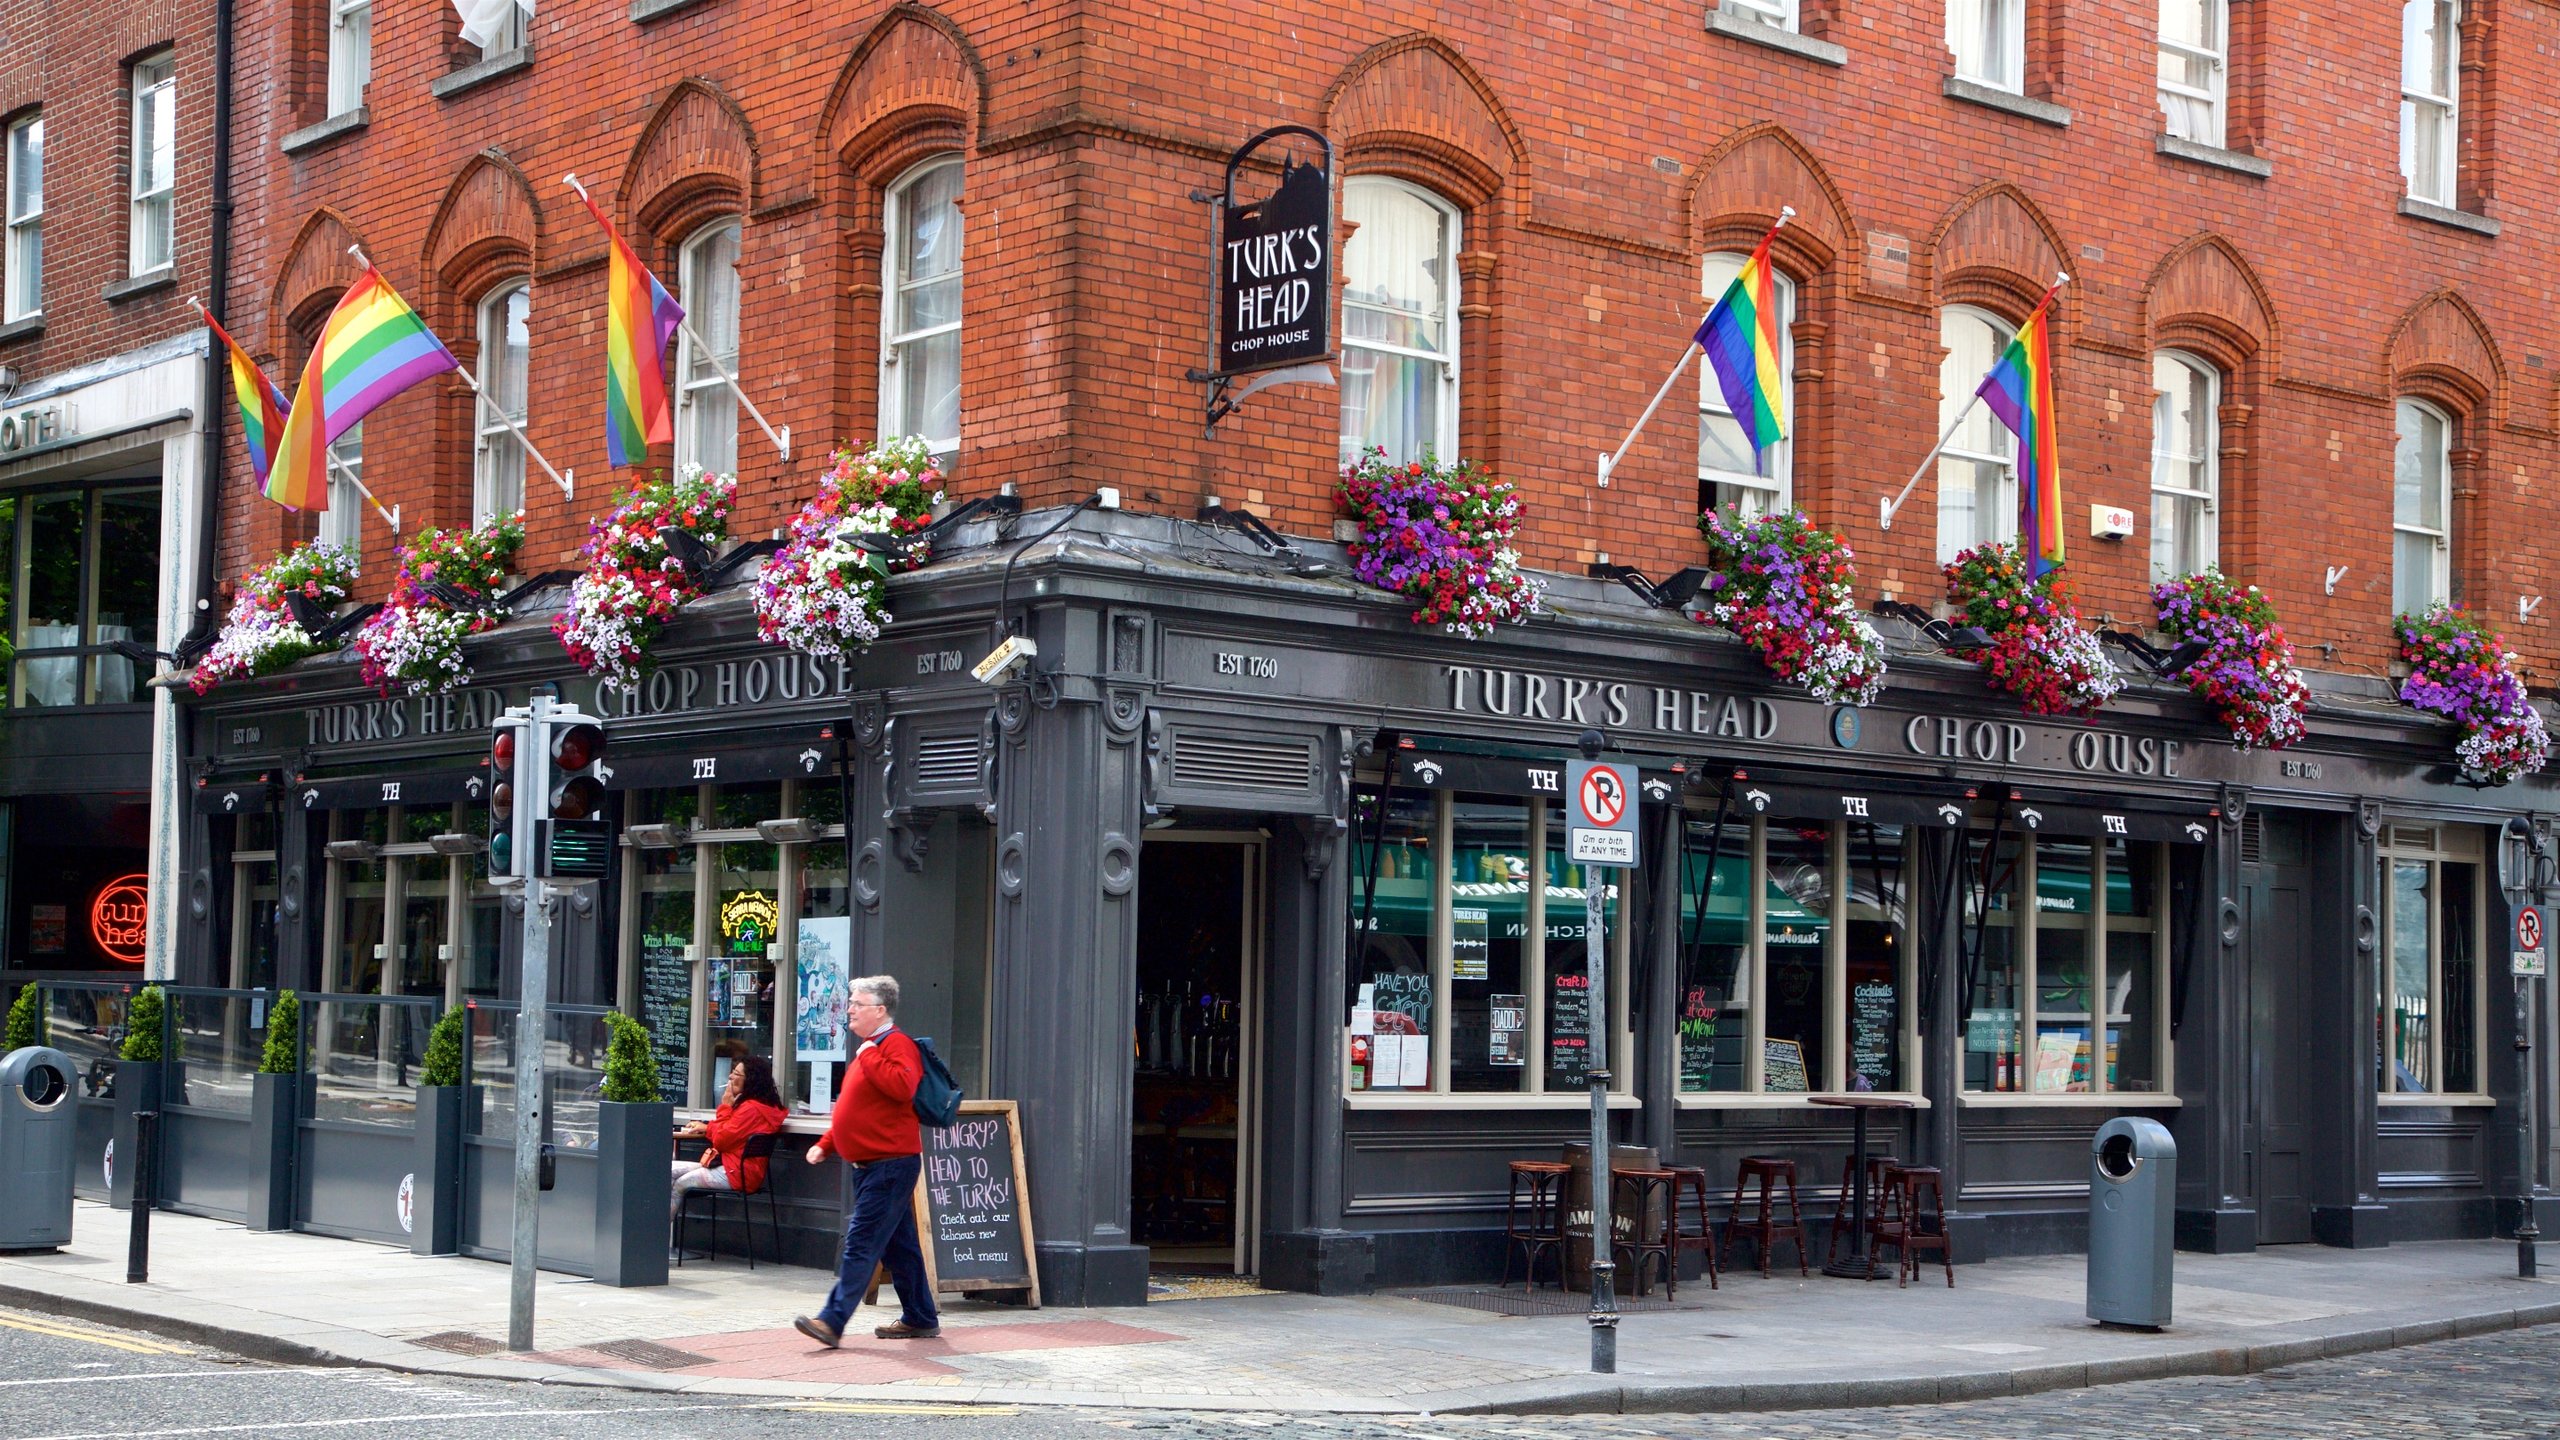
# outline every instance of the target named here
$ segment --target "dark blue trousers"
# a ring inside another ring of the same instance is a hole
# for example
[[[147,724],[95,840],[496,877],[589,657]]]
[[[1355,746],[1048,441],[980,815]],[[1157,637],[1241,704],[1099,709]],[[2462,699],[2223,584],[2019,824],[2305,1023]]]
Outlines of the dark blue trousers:
[[[913,1210],[913,1195],[920,1170],[920,1156],[906,1156],[870,1162],[855,1167],[855,1188],[835,1285],[817,1318],[841,1332],[861,1302],[875,1270],[884,1260],[901,1303],[901,1321],[914,1328],[938,1327],[938,1310],[928,1279]]]

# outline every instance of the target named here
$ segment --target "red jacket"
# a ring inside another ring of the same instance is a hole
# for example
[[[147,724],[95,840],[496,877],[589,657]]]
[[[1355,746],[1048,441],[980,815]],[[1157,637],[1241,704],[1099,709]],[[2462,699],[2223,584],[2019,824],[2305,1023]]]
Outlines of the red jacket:
[[[749,1099],[722,1106],[706,1125],[706,1136],[733,1188],[743,1194],[761,1193],[767,1177],[768,1162],[762,1158],[748,1159],[742,1153],[750,1137],[783,1131],[787,1118],[783,1110],[767,1102]]]
[[[829,1129],[816,1144],[819,1151],[848,1161],[863,1162],[921,1154],[920,1125],[912,1104],[922,1077],[922,1057],[913,1040],[892,1027],[864,1045],[846,1071],[834,1103]]]

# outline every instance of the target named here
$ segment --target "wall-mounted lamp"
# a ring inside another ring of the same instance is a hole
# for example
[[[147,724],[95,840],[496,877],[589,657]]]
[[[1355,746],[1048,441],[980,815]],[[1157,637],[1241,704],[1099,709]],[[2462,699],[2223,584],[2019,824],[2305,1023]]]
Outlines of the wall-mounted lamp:
[[[453,857],[475,854],[487,847],[487,841],[481,836],[458,832],[442,832],[430,836],[428,843],[435,854]]]
[[[689,834],[689,827],[681,821],[624,826],[623,834],[634,847],[645,849],[671,849],[685,842]]]
[[[380,857],[380,847],[374,843],[361,839],[347,839],[328,842],[323,849],[327,859],[339,861],[372,861]]]
[[[756,828],[759,836],[770,844],[806,844],[822,838],[824,827],[816,820],[805,817],[790,817],[757,821]]]
[[[1587,572],[1595,578],[1618,581],[1646,603],[1657,608],[1685,611],[1715,572],[1705,567],[1685,567],[1659,582],[1650,580],[1633,567],[1608,563],[1605,558],[1589,565]]]
[[[1969,625],[1959,626],[1931,615],[1920,607],[1901,600],[1879,599],[1870,607],[1873,613],[1904,620],[1950,655],[1966,655],[1991,646],[1990,634],[1980,627]]]
[[[2151,674],[2167,678],[2174,678],[2202,658],[2211,648],[2208,642],[2193,638],[2165,652],[2136,634],[2109,628],[2098,631],[2101,641],[2120,649]]]

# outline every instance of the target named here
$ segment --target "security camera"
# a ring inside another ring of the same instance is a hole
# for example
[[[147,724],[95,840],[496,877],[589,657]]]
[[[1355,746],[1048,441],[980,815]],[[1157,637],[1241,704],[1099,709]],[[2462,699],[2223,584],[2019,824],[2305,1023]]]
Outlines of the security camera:
[[[971,673],[980,683],[992,686],[1002,685],[1018,678],[1038,653],[1036,643],[1025,636],[1017,634],[1009,636],[974,667]]]

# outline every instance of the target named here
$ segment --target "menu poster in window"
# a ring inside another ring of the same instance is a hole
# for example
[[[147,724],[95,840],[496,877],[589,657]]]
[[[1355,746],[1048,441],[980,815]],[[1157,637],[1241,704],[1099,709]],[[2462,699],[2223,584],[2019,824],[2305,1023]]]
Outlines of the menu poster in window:
[[[1853,1072],[1852,1089],[1882,1089],[1894,1080],[1894,1043],[1898,1012],[1896,988],[1891,981],[1866,981],[1852,986],[1850,1056]]]
[[[1386,973],[1373,976],[1370,984],[1372,1003],[1380,1033],[1386,1033],[1390,1024],[1384,1017],[1390,1012],[1404,1015],[1412,1026],[1406,1033],[1430,1034],[1432,1029],[1433,987],[1430,975],[1415,973]]]
[[[1702,1091],[1714,1089],[1714,1068],[1719,1007],[1707,1000],[1707,987],[1701,985],[1688,987],[1678,1022],[1680,1053],[1680,1088],[1685,1091]]]
[[[1452,978],[1461,981],[1481,981],[1488,978],[1490,951],[1490,911],[1478,908],[1452,908]]]
[[[797,1004],[795,1014],[795,1052],[802,1061],[843,1060],[846,1052],[851,917],[802,918],[798,923],[797,960]]]
[[[691,971],[685,938],[679,934],[643,933],[639,959],[641,974],[640,1017],[651,1033],[659,1074],[661,1095],[680,1103],[688,1092],[689,1070]]]
[[[1525,1041],[1528,996],[1523,995],[1492,995],[1490,1002],[1490,1021],[1488,1065],[1524,1069],[1527,1059]]]
[[[953,1126],[922,1129],[923,1155],[914,1202],[933,1287],[939,1293],[999,1290],[1025,1291],[1033,1308],[1040,1304],[1035,1246],[1018,1109],[1010,1100],[963,1101],[959,1118]]]
[[[1763,1087],[1765,1091],[1775,1093],[1807,1093],[1810,1089],[1809,1078],[1800,1043],[1794,1040],[1768,1038],[1763,1041]]]
[[[1570,973],[1553,976],[1549,1032],[1549,1067],[1554,1084],[1565,1087],[1587,1084],[1591,1019],[1588,975]]]

